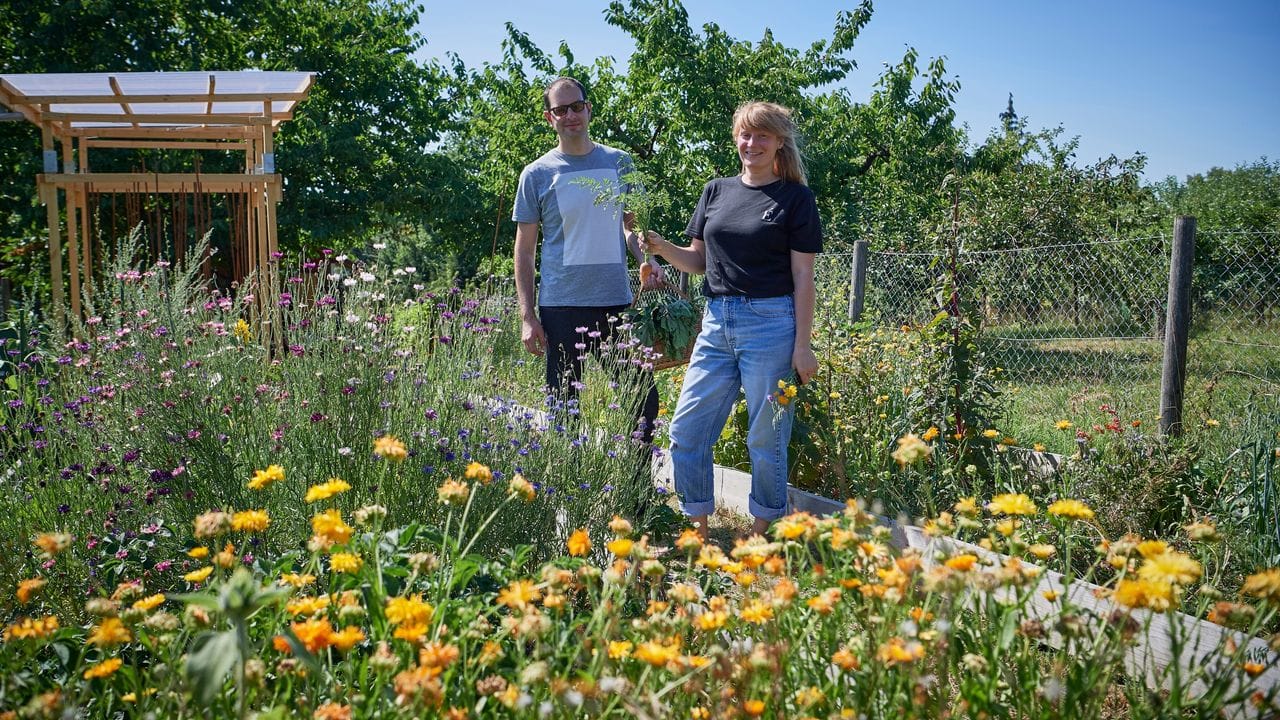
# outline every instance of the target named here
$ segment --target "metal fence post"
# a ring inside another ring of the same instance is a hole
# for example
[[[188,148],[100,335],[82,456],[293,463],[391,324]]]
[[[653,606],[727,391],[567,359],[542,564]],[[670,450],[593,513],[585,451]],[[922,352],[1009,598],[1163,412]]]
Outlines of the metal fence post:
[[[860,318],[864,307],[865,297],[865,286],[868,252],[868,242],[864,240],[857,240],[854,244],[851,267],[851,280],[848,304],[848,316],[851,323],[856,323]]]
[[[1191,216],[1178,216],[1175,221],[1169,273],[1166,328],[1161,380],[1159,415],[1159,428],[1162,435],[1180,435],[1182,431],[1182,417],[1187,351],[1191,314],[1191,286],[1195,246],[1196,218]]]

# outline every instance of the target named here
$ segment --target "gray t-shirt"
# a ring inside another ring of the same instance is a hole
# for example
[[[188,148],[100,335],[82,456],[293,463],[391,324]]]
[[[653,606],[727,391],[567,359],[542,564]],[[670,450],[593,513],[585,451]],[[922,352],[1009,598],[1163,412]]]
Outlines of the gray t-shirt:
[[[589,154],[575,157],[553,149],[525,167],[520,176],[512,217],[518,223],[540,222],[542,233],[538,305],[546,307],[610,307],[630,304],[633,299],[627,267],[627,251],[622,223],[622,211],[617,203],[596,203],[599,189],[575,181],[589,179],[617,188],[621,186],[620,175],[630,171],[630,157],[620,150],[597,144]]]

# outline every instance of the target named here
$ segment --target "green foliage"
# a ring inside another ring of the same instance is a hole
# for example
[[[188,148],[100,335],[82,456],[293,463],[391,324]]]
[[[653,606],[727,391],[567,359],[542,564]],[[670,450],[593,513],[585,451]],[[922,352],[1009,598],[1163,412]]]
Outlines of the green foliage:
[[[686,356],[698,334],[700,314],[689,299],[672,293],[654,292],[641,292],[641,302],[623,312],[623,319],[629,325],[634,336],[644,346],[653,348],[669,360],[682,358]]]

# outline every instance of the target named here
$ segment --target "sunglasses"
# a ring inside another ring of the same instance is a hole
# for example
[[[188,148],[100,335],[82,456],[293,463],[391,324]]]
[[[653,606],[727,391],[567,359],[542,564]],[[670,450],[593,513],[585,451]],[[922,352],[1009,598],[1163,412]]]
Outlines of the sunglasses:
[[[550,108],[549,111],[554,117],[562,118],[568,115],[569,111],[576,113],[582,113],[585,109],[587,105],[587,101],[576,101],[566,105],[557,106]]]

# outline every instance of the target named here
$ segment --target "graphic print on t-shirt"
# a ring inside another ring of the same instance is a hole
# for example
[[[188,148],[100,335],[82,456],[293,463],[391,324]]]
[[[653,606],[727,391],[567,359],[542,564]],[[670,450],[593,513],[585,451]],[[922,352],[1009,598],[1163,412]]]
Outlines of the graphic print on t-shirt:
[[[566,266],[611,264],[623,261],[621,244],[618,240],[619,210],[616,205],[596,205],[599,188],[580,182],[583,178],[617,187],[617,170],[606,168],[557,174],[553,184],[557,205],[562,220],[564,240],[562,262]]]

